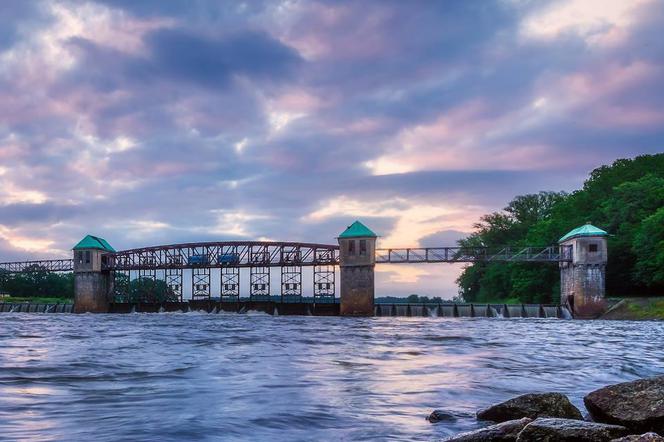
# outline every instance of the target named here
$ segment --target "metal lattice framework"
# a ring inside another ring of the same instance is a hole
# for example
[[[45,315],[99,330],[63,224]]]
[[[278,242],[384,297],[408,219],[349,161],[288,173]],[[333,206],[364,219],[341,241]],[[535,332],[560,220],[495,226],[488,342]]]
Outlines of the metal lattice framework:
[[[181,301],[183,300],[183,269],[174,269],[170,268],[165,270],[165,276],[166,284],[169,290]]]
[[[212,268],[237,267],[280,267],[289,265],[310,266],[330,264],[337,266],[339,262],[337,245],[331,245],[300,243],[265,242],[209,242],[158,246],[121,251],[111,255],[105,268],[109,270],[136,270],[148,268],[163,269],[191,269],[199,267]]]
[[[236,241],[177,244],[133,249],[107,254],[102,262],[102,270],[114,272],[116,283],[114,296],[120,301],[129,299],[128,282],[134,277],[141,280],[141,298],[148,302],[155,299],[157,285],[161,280],[176,299],[182,300],[185,286],[183,271],[187,268],[191,276],[191,294],[193,300],[208,300],[213,296],[212,280],[217,268],[219,275],[214,277],[220,284],[218,294],[216,287],[214,296],[219,296],[222,301],[238,301],[240,296],[241,268],[249,268],[249,292],[251,300],[271,300],[271,268],[281,268],[281,278],[279,286],[282,302],[298,302],[302,300],[303,288],[302,267],[313,267],[313,295],[316,302],[334,302],[336,283],[336,268],[339,264],[339,245],[285,242],[240,242]],[[552,263],[572,261],[572,246],[549,246],[545,247],[507,247],[501,248],[469,247],[398,248],[376,249],[375,260],[377,264],[394,263],[458,263],[481,262],[537,262]],[[73,259],[59,259],[0,263],[0,272],[25,273],[45,271],[52,272],[73,272]]]
[[[240,269],[236,267],[223,267],[221,270],[221,290],[220,297],[222,301],[238,301],[240,296]]]
[[[477,247],[449,247],[427,248],[402,248],[376,249],[376,263],[436,263],[440,262],[453,263],[482,262],[490,262],[494,261],[501,262],[572,262],[572,246],[560,246],[528,247],[507,247],[499,248]]]
[[[12,262],[0,263],[0,271],[5,271],[11,273],[27,273],[43,271],[54,272],[69,272],[73,271],[73,259],[57,259],[53,260],[42,260],[34,261]]]

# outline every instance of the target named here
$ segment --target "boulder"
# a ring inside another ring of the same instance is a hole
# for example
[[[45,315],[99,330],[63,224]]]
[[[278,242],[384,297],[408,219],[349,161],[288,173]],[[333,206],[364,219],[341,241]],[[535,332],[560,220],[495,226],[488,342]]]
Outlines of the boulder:
[[[614,439],[625,435],[628,431],[625,427],[613,425],[590,422],[580,420],[556,418],[538,418],[524,427],[517,437],[517,442],[577,442],[581,441],[594,442],[608,442]]]
[[[518,419],[525,417],[533,419],[540,417],[553,417],[575,419],[582,419],[582,414],[569,400],[566,396],[560,393],[542,393],[538,394],[526,394],[492,406],[478,412],[477,417],[483,420],[488,420],[496,422],[501,422]]]
[[[454,414],[447,412],[443,410],[435,409],[437,410],[432,411],[430,415],[427,418],[428,422],[435,423],[442,421],[454,421],[458,419]]]
[[[614,439],[610,442],[664,442],[664,437],[652,432],[650,432],[640,435],[631,435],[616,439]]]
[[[516,441],[518,435],[524,427],[533,420],[529,418],[521,418],[523,419],[509,421],[494,425],[488,427],[473,431],[459,434],[445,440],[448,442],[505,442]]]
[[[583,398],[586,407],[595,421],[625,426],[634,431],[642,432],[653,431],[661,434],[664,433],[664,375],[653,378],[645,379],[608,386],[592,392]]]

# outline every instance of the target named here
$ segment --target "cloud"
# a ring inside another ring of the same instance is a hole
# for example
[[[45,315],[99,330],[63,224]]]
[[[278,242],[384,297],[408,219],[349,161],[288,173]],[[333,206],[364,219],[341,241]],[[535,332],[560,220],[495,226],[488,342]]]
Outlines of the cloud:
[[[306,215],[303,221],[312,222],[342,215],[349,216],[363,216],[369,219],[373,217],[391,218],[396,221],[389,234],[381,237],[378,243],[378,247],[418,247],[422,239],[437,233],[442,230],[453,230],[470,231],[474,222],[483,213],[480,207],[466,207],[449,204],[431,204],[415,203],[404,198],[397,198],[376,202],[371,200],[363,201],[341,196],[328,201],[319,209]]]
[[[69,256],[69,248],[87,233],[98,234],[120,249],[146,245],[205,240],[262,238],[329,243],[355,218],[363,220],[381,236],[381,243],[397,246],[450,245],[470,230],[481,214],[504,207],[512,196],[542,190],[572,190],[581,185],[589,170],[618,158],[661,151],[664,139],[663,110],[662,7],[653,1],[595,3],[567,0],[544,3],[500,0],[481,2],[431,2],[365,1],[259,2],[65,1],[52,2],[2,2],[0,18],[0,226],[0,258]],[[377,281],[382,292],[455,295],[453,280],[460,267],[382,267]]]
[[[522,25],[522,32],[529,38],[554,39],[569,33],[573,33],[581,37],[590,44],[614,44],[628,35],[629,27],[637,21],[638,17],[636,12],[645,5],[655,3],[651,0],[635,0],[628,2],[617,0],[565,0],[545,7],[527,18]]]

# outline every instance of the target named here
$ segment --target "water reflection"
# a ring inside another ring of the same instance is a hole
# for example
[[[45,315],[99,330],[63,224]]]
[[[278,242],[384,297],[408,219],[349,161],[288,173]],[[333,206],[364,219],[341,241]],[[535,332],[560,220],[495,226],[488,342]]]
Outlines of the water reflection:
[[[664,323],[649,322],[591,322],[524,319],[505,320],[389,317],[364,319],[222,314],[56,315],[0,314],[0,434],[11,440],[259,440],[430,440],[479,426],[473,415],[478,408],[520,393],[539,391],[562,391],[580,407],[583,394],[604,384],[664,373],[664,355],[659,345],[664,339]],[[423,419],[434,408],[444,408],[454,415],[449,421],[433,425]]]

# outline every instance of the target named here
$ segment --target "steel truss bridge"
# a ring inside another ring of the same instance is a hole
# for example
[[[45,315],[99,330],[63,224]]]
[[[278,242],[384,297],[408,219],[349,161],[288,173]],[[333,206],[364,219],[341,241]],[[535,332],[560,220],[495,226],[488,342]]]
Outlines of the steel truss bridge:
[[[102,270],[113,272],[116,281],[130,281],[138,279],[149,282],[163,281],[173,297],[182,300],[184,292],[184,269],[191,271],[191,299],[196,300],[209,300],[212,296],[211,288],[213,279],[220,281],[220,291],[217,295],[224,301],[238,301],[240,296],[240,270],[249,268],[249,292],[251,300],[270,300],[270,268],[281,268],[280,293],[282,302],[300,302],[302,298],[302,267],[313,267],[313,294],[315,302],[335,302],[335,270],[339,263],[339,245],[333,245],[290,242],[259,242],[233,241],[178,244],[131,249],[107,254],[102,262]],[[572,246],[528,247],[495,248],[479,247],[449,247],[376,249],[375,260],[377,264],[458,263],[489,262],[534,262],[555,263],[572,261]],[[74,264],[73,259],[59,259],[0,263],[0,273],[61,272],[73,272]],[[129,295],[120,283],[115,285],[115,296],[117,301],[126,301]]]

